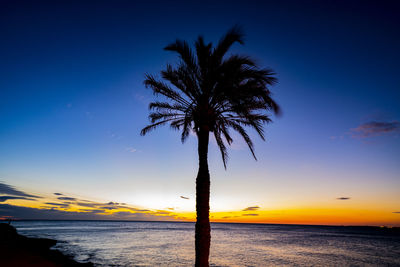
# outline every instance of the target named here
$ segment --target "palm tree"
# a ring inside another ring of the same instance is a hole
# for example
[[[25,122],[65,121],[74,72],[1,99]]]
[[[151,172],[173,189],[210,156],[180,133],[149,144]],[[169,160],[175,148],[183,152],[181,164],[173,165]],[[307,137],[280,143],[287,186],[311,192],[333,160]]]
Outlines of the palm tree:
[[[161,125],[168,124],[174,129],[181,130],[181,140],[183,144],[192,130],[197,135],[198,144],[199,167],[196,182],[196,207],[195,246],[196,253],[195,266],[208,266],[210,242],[209,201],[210,191],[210,176],[208,166],[208,154],[209,134],[213,134],[221,152],[223,164],[226,170],[227,153],[226,142],[229,146],[233,142],[229,129],[236,131],[246,142],[254,158],[256,159],[252,142],[244,127],[251,127],[264,141],[264,134],[263,127],[265,123],[271,122],[270,113],[279,113],[279,107],[272,98],[268,87],[276,82],[275,73],[269,68],[260,69],[252,59],[247,56],[234,54],[227,56],[227,51],[236,42],[243,44],[243,34],[238,26],[234,26],[220,40],[215,48],[211,43],[206,44],[200,35],[195,43],[195,54],[186,41],[177,40],[163,49],[178,53],[181,58],[177,66],[167,65],[165,70],[161,71],[162,80],[157,79],[153,75],[147,74],[144,83],[147,88],[151,88],[155,95],[165,96],[166,102],[153,102],[149,104],[151,124],[141,130],[141,135],[145,135],[150,131]]]

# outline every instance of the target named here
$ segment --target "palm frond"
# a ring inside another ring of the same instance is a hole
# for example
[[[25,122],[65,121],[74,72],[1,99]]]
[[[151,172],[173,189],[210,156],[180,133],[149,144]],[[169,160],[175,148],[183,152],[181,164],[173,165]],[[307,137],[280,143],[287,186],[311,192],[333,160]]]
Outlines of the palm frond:
[[[221,62],[223,57],[232,45],[236,42],[243,44],[244,42],[244,35],[240,26],[236,25],[230,29],[220,40],[213,53],[214,58],[218,64]]]
[[[186,71],[188,70],[181,66],[180,68],[176,69],[175,69],[170,65],[168,63],[166,70],[161,71],[162,76],[163,78],[164,79],[168,81],[182,92],[192,101],[196,101],[196,99],[199,93],[196,82],[191,74]]]
[[[188,105],[189,103],[188,101],[184,99],[181,95],[171,88],[166,84],[160,81],[157,81],[152,75],[146,74],[146,78],[144,82],[144,83],[146,87],[150,87],[153,91],[154,94],[159,94],[163,95],[171,100],[175,101],[184,105]]]
[[[154,94],[164,96],[167,100],[151,102],[149,106],[150,111],[149,118],[152,124],[142,129],[141,136],[160,126],[168,123],[172,129],[181,131],[181,137],[182,144],[188,138],[190,131],[194,131],[198,134],[208,134],[213,133],[221,154],[222,159],[225,169],[228,157],[227,146],[232,144],[233,140],[230,134],[230,130],[237,132],[246,143],[255,159],[256,157],[253,142],[246,131],[247,128],[253,129],[259,135],[261,139],[265,140],[264,125],[272,121],[271,114],[279,115],[281,111],[279,106],[273,98],[269,88],[277,82],[276,73],[270,68],[260,68],[254,60],[248,56],[235,54],[227,56],[229,49],[236,43],[243,44],[243,32],[239,26],[234,26],[223,36],[215,47],[210,43],[206,43],[201,35],[195,42],[193,51],[186,41],[177,40],[164,48],[166,50],[175,52],[179,54],[180,60],[175,66],[168,64],[161,74],[162,80],[158,80],[154,76],[147,74],[144,83],[147,88],[151,88]]]
[[[176,43],[172,43],[165,47],[164,50],[177,52],[182,60],[191,70],[191,71],[196,72],[197,70],[197,63],[192,51],[190,47],[186,41],[182,41],[178,39],[174,42]]]
[[[248,146],[255,160],[257,160],[256,156],[255,155],[253,142],[252,141],[243,127],[238,124],[231,121],[230,120],[229,124],[232,128],[240,134]]]
[[[149,109],[152,110],[161,110],[166,111],[164,110],[173,111],[178,111],[185,112],[188,106],[179,104],[172,104],[165,102],[161,102],[155,101],[157,102],[151,102],[149,105]]]
[[[168,119],[155,123],[152,124],[147,126],[141,130],[140,135],[144,136],[145,135],[149,132],[153,130],[159,126],[163,125],[168,122],[175,120],[173,119]]]
[[[221,137],[221,133],[217,131],[214,131],[214,136],[221,153],[222,160],[224,165],[225,170],[226,169],[226,165],[228,158],[227,150],[225,145]]]
[[[174,119],[180,118],[184,116],[185,115],[181,113],[165,112],[152,112],[154,113],[150,113],[149,117],[151,122],[154,123],[162,119],[163,119],[176,118]]]

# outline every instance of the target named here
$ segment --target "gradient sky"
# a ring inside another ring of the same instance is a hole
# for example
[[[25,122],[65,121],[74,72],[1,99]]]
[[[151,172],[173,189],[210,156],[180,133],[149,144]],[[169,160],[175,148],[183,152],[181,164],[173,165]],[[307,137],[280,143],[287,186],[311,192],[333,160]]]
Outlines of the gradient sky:
[[[211,198],[212,221],[325,224],[400,225],[400,77],[399,73],[400,51],[400,1],[392,1],[236,1],[202,1],[196,4],[185,1],[74,1],[1,1],[0,6],[0,217],[11,216],[18,218],[63,218],[68,211],[72,218],[162,219],[194,220],[195,178],[197,169],[196,137],[191,137],[183,146],[180,142],[180,135],[166,127],[142,137],[138,133],[148,122],[148,103],[155,98],[143,85],[144,73],[156,74],[168,63],[177,62],[177,56],[162,49],[177,38],[193,42],[199,34],[214,43],[233,25],[240,24],[246,35],[244,46],[235,45],[231,51],[253,56],[261,66],[274,68],[280,82],[271,89],[284,114],[266,127],[266,143],[253,134],[258,162],[254,160],[242,140],[236,139],[229,151],[228,167],[225,171],[215,142],[210,142]],[[90,202],[85,211],[82,199]]]

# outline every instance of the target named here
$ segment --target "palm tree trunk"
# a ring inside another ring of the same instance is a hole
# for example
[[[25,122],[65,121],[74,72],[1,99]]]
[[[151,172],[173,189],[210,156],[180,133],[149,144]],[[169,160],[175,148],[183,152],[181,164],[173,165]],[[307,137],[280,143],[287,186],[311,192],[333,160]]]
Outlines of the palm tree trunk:
[[[196,267],[208,267],[209,265],[208,261],[209,257],[211,235],[210,234],[209,209],[210,185],[210,176],[208,168],[208,153],[209,133],[209,129],[199,129],[198,136],[199,171],[196,180],[196,215],[197,217],[195,229],[195,251],[196,255],[195,264]]]

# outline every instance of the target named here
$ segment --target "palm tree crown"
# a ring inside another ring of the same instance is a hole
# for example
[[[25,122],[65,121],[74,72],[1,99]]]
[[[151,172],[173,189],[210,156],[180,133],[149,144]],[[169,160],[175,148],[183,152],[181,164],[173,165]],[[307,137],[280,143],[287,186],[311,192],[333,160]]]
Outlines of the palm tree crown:
[[[243,44],[243,35],[239,27],[235,26],[220,40],[215,48],[211,43],[206,44],[200,35],[195,43],[195,54],[186,41],[177,40],[163,49],[176,52],[180,55],[180,62],[174,67],[168,64],[165,70],[161,71],[162,78],[169,83],[157,79],[150,74],[146,74],[145,85],[153,90],[154,94],[166,96],[167,102],[152,102],[149,106],[151,112],[149,116],[152,124],[142,129],[141,136],[161,125],[168,124],[175,129],[181,130],[181,141],[185,142],[191,130],[198,134],[201,129],[213,133],[222,155],[224,166],[226,168],[227,153],[226,144],[230,145],[232,141],[229,129],[233,129],[243,137],[255,159],[253,143],[244,127],[252,127],[264,141],[263,125],[271,121],[269,113],[279,113],[279,107],[272,98],[268,87],[276,82],[275,74],[271,69],[258,67],[256,63],[249,57],[235,54],[227,56],[227,51],[236,42]]]

